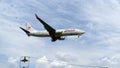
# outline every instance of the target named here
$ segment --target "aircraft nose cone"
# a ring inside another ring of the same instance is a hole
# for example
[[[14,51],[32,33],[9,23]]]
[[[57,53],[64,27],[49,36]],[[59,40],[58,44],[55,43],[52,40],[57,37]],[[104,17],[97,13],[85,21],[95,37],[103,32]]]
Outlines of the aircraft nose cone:
[[[78,31],[81,33],[79,34],[84,34],[86,32],[82,30]]]
[[[82,34],[86,33],[84,32],[86,31],[82,31]]]
[[[80,35],[85,33],[85,31],[84,30],[80,30],[79,28],[78,32]]]

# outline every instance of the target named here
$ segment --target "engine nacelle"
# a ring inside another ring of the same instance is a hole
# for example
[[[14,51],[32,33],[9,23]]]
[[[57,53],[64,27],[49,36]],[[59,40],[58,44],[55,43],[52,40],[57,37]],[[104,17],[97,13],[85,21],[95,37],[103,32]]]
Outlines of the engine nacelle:
[[[65,37],[62,36],[58,39],[61,40],[65,40]]]

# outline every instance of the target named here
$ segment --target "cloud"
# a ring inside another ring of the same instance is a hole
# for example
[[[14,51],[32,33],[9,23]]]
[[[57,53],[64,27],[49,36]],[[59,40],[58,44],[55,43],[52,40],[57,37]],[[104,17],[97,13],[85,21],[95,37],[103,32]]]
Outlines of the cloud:
[[[7,59],[5,60],[7,61],[1,62],[0,61],[0,66],[3,68],[17,68],[19,66],[17,62],[18,60],[18,59],[11,57]]]
[[[88,41],[84,43],[86,43],[86,46],[89,42],[94,43],[90,45],[98,45],[96,46],[103,45],[108,45],[107,47],[109,48],[110,45],[110,47],[114,45],[114,47],[118,45],[119,42],[117,41],[120,39],[119,35],[118,37],[120,31],[118,30],[120,25],[119,22],[119,11],[118,7],[114,7],[120,5],[117,3],[120,3],[116,0],[105,1],[101,0],[102,1],[98,1],[94,0],[96,1],[91,2],[81,1],[81,10],[85,12],[83,14],[85,15],[84,19],[88,21],[86,25],[85,23],[86,34],[85,35],[86,39],[87,39],[89,39],[89,40],[86,40]],[[82,24],[84,24],[83,22]],[[91,42],[90,40],[90,39],[91,39]],[[115,8],[112,8],[113,7]]]
[[[120,54],[116,54],[109,56],[105,56],[101,58],[100,59],[97,63],[97,64],[102,65],[106,65],[110,68],[118,68],[120,65],[119,66],[120,60],[119,61],[120,57],[119,59],[120,55]]]
[[[88,66],[86,65],[82,65],[81,63],[81,66],[78,62],[77,64],[78,60],[78,58],[72,56],[66,53],[58,52],[55,57],[56,58],[50,59],[52,58],[46,58],[48,57],[44,56],[40,58],[36,59],[36,68],[41,68],[39,67],[46,68],[78,68],[83,67],[84,68]]]
[[[63,52],[58,52],[55,57],[57,60],[63,61],[71,63],[73,62],[77,62],[77,59],[79,58],[73,58],[75,57],[71,55],[71,54]]]
[[[37,63],[36,68],[41,68],[39,67],[46,68],[69,68],[71,66],[67,65],[68,61],[68,59],[67,61],[64,59],[67,59],[66,56],[63,56],[66,54],[61,53],[58,55],[57,53],[56,57],[57,58],[52,60],[50,59],[45,56],[41,57],[42,58],[37,59]]]
[[[36,42],[43,44],[44,46],[44,42],[41,42],[41,41],[31,37],[32,38],[27,38],[27,36],[23,33],[25,32],[21,32],[23,31],[19,29],[20,24],[14,24],[16,23],[8,24],[4,22],[5,23],[1,26],[3,27],[0,27],[0,29],[2,32],[0,37],[3,39],[1,39],[2,45],[1,43],[3,50],[4,51],[1,50],[1,53],[3,52],[4,54],[6,53],[4,53],[6,49],[7,54],[6,52],[7,56],[8,54],[11,55],[9,54],[14,55],[12,54],[16,55],[14,54],[19,54],[19,56],[23,54],[23,55],[30,52],[31,48],[30,46],[29,48],[29,45],[34,45],[34,46],[31,47],[34,48],[34,47],[38,46],[33,44],[36,43],[38,43]],[[4,44],[9,45],[7,46],[3,46]],[[24,38],[25,41],[23,41]],[[30,55],[29,53],[28,55]],[[31,42],[32,41],[34,42]]]
[[[47,56],[43,56],[43,57],[38,59],[37,61],[36,68],[49,68],[49,62],[47,58],[45,57]]]
[[[67,62],[59,60],[50,60],[47,58],[45,57],[47,56],[43,56],[43,57],[38,59],[37,61],[36,68],[41,68],[39,67],[46,68],[69,68],[67,64]]]
[[[59,61],[55,60],[51,63],[51,68],[68,68],[67,65],[67,63],[63,61]]]

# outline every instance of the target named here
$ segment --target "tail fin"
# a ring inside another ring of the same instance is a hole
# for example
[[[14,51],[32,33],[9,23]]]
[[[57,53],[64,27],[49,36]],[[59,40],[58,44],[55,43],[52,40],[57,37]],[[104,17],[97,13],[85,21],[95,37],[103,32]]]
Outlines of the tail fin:
[[[28,23],[26,23],[26,29],[27,31],[31,31],[36,30]]]

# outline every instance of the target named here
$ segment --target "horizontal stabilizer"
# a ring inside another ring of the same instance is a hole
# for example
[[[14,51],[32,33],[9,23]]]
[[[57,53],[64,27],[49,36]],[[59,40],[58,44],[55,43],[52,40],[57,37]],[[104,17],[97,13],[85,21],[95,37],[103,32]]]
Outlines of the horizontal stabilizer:
[[[22,29],[29,37],[30,35],[29,34],[30,32],[25,29],[21,27],[19,28]]]

